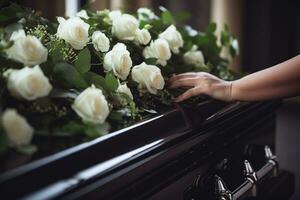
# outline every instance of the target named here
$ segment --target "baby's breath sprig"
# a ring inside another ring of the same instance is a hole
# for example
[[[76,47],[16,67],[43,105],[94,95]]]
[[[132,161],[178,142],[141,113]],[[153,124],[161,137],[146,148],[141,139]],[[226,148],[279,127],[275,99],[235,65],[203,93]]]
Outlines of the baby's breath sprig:
[[[22,111],[23,110],[26,110],[30,112],[42,114],[53,114],[59,118],[66,116],[68,113],[68,108],[65,106],[60,106],[53,104],[45,106],[45,105],[43,106],[39,104],[36,102],[31,102],[33,103],[26,105],[28,106],[21,106]]]
[[[25,28],[26,34],[34,36],[38,38],[42,43],[46,44],[50,41],[50,37],[47,31],[48,27],[49,26],[45,25],[38,24],[38,25],[32,28]]]
[[[49,45],[49,53],[52,54],[57,57],[61,57],[61,59],[67,62],[72,63],[77,59],[77,54],[73,48],[63,40],[53,35],[52,35],[50,39]]]

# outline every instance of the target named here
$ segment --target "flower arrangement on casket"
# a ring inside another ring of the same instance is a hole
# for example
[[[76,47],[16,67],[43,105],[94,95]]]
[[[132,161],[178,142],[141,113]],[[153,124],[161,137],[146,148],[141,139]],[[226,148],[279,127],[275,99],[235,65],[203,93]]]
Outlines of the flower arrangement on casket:
[[[166,80],[174,74],[192,71],[198,72],[203,71],[212,73],[224,79],[234,79],[233,75],[227,68],[230,62],[237,52],[237,41],[233,36],[229,35],[227,26],[221,33],[219,38],[215,35],[216,25],[212,22],[204,32],[197,31],[188,26],[176,26],[176,18],[168,10],[161,8],[160,16],[155,14],[147,8],[140,8],[135,15],[126,14],[118,10],[112,11],[106,10],[94,12],[87,10],[82,10],[74,17],[57,17],[57,21],[51,22],[40,16],[35,11],[13,4],[0,10],[0,20],[2,25],[0,31],[0,91],[1,95],[0,104],[1,111],[0,142],[0,153],[12,148],[20,152],[33,153],[36,149],[35,137],[70,137],[79,136],[86,139],[95,138],[116,130],[140,120],[148,113],[154,113],[159,109],[159,105],[167,105],[172,103],[172,99],[178,91],[170,91],[165,86]]]

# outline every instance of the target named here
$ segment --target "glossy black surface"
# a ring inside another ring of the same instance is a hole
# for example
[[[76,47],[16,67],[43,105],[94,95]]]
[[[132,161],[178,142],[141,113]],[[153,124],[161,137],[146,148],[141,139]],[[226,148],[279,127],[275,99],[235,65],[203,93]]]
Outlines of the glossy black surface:
[[[184,194],[198,173],[207,174],[211,167],[216,165],[223,156],[234,155],[236,150],[244,149],[249,140],[259,133],[255,130],[272,121],[274,117],[274,111],[279,104],[278,102],[238,103],[231,104],[215,101],[206,101],[195,107],[183,106],[178,106],[133,126],[110,134],[90,142],[85,143],[10,171],[0,176],[0,191],[3,196],[12,199],[22,197],[26,199],[156,199],[184,199]],[[181,188],[176,195],[169,192],[164,192],[167,188],[186,178],[189,182],[184,185],[180,184]],[[238,184],[239,180],[231,180],[232,188]],[[11,190],[11,188],[18,188],[18,190]]]

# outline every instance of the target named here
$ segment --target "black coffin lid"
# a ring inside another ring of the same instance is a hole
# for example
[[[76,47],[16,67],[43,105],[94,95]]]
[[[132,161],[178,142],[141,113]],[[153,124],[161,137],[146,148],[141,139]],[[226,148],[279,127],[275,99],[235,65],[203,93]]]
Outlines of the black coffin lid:
[[[176,108],[164,112],[152,118],[143,121],[137,124],[109,134],[97,139],[82,144],[47,157],[33,162],[17,168],[0,175],[0,188],[1,194],[6,194],[10,197],[17,197],[58,180],[69,177],[78,171],[121,155],[125,152],[128,152],[153,142],[169,136],[176,137],[177,134],[182,134],[183,131],[188,128],[188,124],[181,113],[180,109]],[[18,188],[18,191],[10,190],[13,188]]]
[[[199,130],[210,128],[229,121],[231,117],[243,111],[249,112],[264,107],[273,107],[277,105],[277,102],[259,103],[242,103],[226,104],[222,102],[214,101],[207,101],[200,104],[196,107],[182,106],[178,106],[163,112],[151,118],[129,127],[94,140],[63,151],[53,155],[33,162],[0,175],[0,191],[3,196],[12,199],[26,196],[30,199],[35,198],[43,199],[48,198],[54,198],[82,185],[85,185],[94,180],[102,180],[103,184],[117,177],[117,174],[126,167],[131,166],[134,170],[134,165],[139,162],[149,160],[153,155],[162,153],[167,146],[170,147],[189,137],[194,137],[193,134],[199,134]],[[138,176],[138,171],[135,176]]]

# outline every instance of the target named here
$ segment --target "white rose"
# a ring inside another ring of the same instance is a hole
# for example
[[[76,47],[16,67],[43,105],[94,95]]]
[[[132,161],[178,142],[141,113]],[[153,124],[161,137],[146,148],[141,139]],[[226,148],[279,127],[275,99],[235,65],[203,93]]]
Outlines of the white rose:
[[[224,45],[221,49],[220,53],[220,57],[224,59],[229,61],[230,62],[231,62],[233,58],[232,57],[230,52],[230,48],[227,44],[225,47]]]
[[[147,59],[148,58],[156,58],[158,63],[163,66],[165,66],[167,63],[167,59],[168,61],[171,57],[171,52],[168,44],[166,40],[162,39],[156,39],[156,40],[151,42],[150,45],[151,46],[146,47],[143,52],[143,56]]]
[[[172,51],[172,52],[176,54],[179,53],[179,48],[182,47],[183,47],[183,43],[184,43],[181,35],[177,30],[175,26],[174,25],[170,25],[165,31],[160,34],[159,33],[159,38],[161,38],[167,40]]]
[[[146,20],[150,19],[150,20],[159,18],[149,9],[147,8],[139,8],[138,11],[137,10],[139,20]]]
[[[114,11],[110,11],[108,15],[109,15],[109,17],[112,22],[117,19],[121,18],[122,14],[120,10],[112,10]]]
[[[141,92],[144,92],[146,88],[149,92],[153,94],[157,94],[157,90],[162,90],[164,87],[164,83],[165,85],[164,79],[159,68],[153,65],[148,65],[144,62],[141,64],[133,67],[131,75],[132,75],[132,79],[136,82],[139,83],[139,88]]]
[[[66,20],[61,17],[56,18],[58,19],[59,24],[56,35],[60,38],[64,40],[71,45],[74,49],[79,50],[83,49],[87,44],[89,41],[89,36],[88,32],[90,25],[86,23],[81,19],[78,17],[72,17]]]
[[[117,90],[119,93],[123,93],[127,95],[132,99],[133,99],[133,96],[131,91],[130,88],[129,89],[126,83],[123,84],[119,84],[119,86]]]
[[[34,130],[33,129],[23,116],[22,116],[14,109],[9,109],[5,110],[2,116],[2,124],[8,139],[11,146],[16,147],[30,144],[32,139]]]
[[[148,30],[146,29],[137,29],[136,32],[135,36],[135,40],[138,44],[142,44],[145,45],[149,43],[151,39],[151,36]]]
[[[110,71],[112,70],[116,76],[120,78],[121,80],[125,80],[129,74],[132,66],[132,61],[130,57],[130,54],[126,47],[123,43],[117,43],[112,49],[112,50],[107,53],[106,54],[104,57],[104,65],[105,70]]]
[[[85,19],[89,19],[89,15],[88,17],[87,12],[86,10],[80,10],[80,11],[76,13],[76,17],[79,17]]]
[[[205,65],[204,58],[204,57],[201,51],[200,50],[196,50],[199,48],[195,45],[193,45],[192,49],[184,54],[183,59],[186,64],[193,65],[197,67],[203,67]]]
[[[84,90],[75,100],[72,106],[73,110],[85,121],[100,124],[104,123],[106,119],[109,114],[109,110],[108,103],[106,99],[101,90],[92,85],[92,86]]]
[[[138,20],[133,16],[128,14],[122,14],[121,16],[117,18],[112,21],[112,32],[118,39],[123,40],[129,40],[131,41],[135,39],[135,34],[139,26]]]
[[[48,53],[47,49],[43,46],[39,39],[34,36],[26,35],[23,29],[13,32],[10,38],[14,43],[6,52],[9,58],[22,63],[26,66],[31,66],[43,63],[47,60]]]
[[[110,42],[106,35],[100,31],[95,31],[92,36],[92,42],[94,46],[94,47],[97,51],[106,52],[109,50],[110,46]]]
[[[38,64],[34,68],[25,67],[19,70],[13,70],[9,71],[8,77],[8,81],[7,85],[9,92],[10,90],[11,95],[17,98],[22,98],[28,100],[34,100],[38,98],[43,97],[48,95],[52,89],[52,87],[48,79],[43,73]]]

